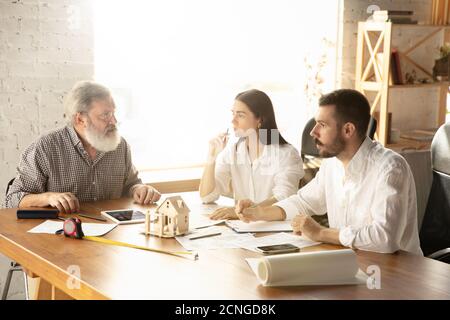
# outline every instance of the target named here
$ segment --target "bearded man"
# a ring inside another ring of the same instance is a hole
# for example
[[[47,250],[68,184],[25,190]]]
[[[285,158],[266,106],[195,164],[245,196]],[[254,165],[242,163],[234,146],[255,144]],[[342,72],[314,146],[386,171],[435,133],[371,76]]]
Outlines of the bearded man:
[[[80,207],[80,202],[114,199],[122,197],[132,197],[138,204],[148,204],[159,200],[161,194],[151,186],[143,184],[138,177],[138,173],[132,163],[130,148],[127,142],[119,134],[116,127],[117,121],[115,117],[115,105],[110,92],[105,86],[89,81],[83,81],[76,84],[69,93],[65,101],[66,115],[68,122],[66,126],[51,132],[39,138],[23,152],[20,163],[17,169],[18,173],[5,198],[5,207],[41,207],[52,206],[64,213],[73,213],[78,211]]]
[[[356,90],[340,89],[320,97],[318,111],[315,118],[316,124],[311,133],[321,156],[327,158],[322,161],[320,168],[314,179],[292,196],[276,203],[270,207],[239,207],[238,217],[243,221],[292,219],[293,232],[303,234],[315,241],[336,244],[358,249],[383,253],[391,253],[401,250],[422,256],[418,234],[416,191],[413,177],[409,166],[405,159],[393,151],[370,139],[366,134],[370,118],[370,106],[365,96]],[[329,228],[319,225],[311,216],[328,214]]]

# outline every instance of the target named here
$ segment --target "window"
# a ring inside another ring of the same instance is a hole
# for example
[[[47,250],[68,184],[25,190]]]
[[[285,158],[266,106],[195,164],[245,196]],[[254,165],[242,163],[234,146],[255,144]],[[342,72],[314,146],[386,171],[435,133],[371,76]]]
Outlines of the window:
[[[252,88],[263,90],[271,97],[275,109],[278,125],[284,137],[295,146],[299,148],[301,131],[307,120],[314,115],[318,91],[327,92],[334,89],[336,77],[336,47],[338,19],[338,1],[254,0],[215,0],[115,1],[95,0],[94,5],[95,54],[95,79],[112,89],[116,101],[120,132],[131,145],[134,163],[140,170],[201,165],[205,162],[209,140],[229,127],[231,119],[230,110],[236,93]]]

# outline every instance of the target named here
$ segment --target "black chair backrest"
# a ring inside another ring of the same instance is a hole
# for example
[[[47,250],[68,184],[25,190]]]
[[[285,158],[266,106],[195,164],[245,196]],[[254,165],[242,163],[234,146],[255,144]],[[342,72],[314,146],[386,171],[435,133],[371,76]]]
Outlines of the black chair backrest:
[[[369,123],[367,132],[367,136],[369,136],[373,141],[374,137],[377,127],[377,120],[373,117],[371,116]]]
[[[5,195],[6,194],[7,196],[10,187],[13,183],[15,179],[16,178],[12,178],[8,183],[7,186]]]
[[[433,181],[420,233],[421,248],[425,255],[429,255],[429,254],[442,249],[450,247],[450,175],[433,170]]]
[[[438,171],[444,173],[450,174],[450,123],[446,123],[439,128],[436,133],[433,139],[431,147],[432,161],[432,165],[433,169]]]
[[[314,118],[311,118],[306,124],[304,128],[302,133],[301,146],[301,155],[303,159],[305,155],[316,157],[320,157],[319,152],[314,141],[314,139],[310,134],[316,123]]]
[[[431,155],[433,175],[433,181],[422,226],[420,232],[421,247],[425,255],[433,253],[430,257],[435,255],[437,259],[445,262],[450,263],[450,225],[450,162],[449,158],[450,146],[450,123],[442,125],[437,131],[433,139],[431,146]],[[443,251],[447,251],[447,253],[442,254]]]

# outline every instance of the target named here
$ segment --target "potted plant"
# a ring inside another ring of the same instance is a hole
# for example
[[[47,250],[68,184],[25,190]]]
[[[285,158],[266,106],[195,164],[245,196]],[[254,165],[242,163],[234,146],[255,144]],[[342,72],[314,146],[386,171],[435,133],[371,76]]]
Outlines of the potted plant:
[[[433,78],[435,81],[440,80],[448,80],[449,74],[449,65],[450,47],[450,43],[445,43],[444,45],[440,47],[440,58],[436,60],[435,59],[435,64],[433,68]]]

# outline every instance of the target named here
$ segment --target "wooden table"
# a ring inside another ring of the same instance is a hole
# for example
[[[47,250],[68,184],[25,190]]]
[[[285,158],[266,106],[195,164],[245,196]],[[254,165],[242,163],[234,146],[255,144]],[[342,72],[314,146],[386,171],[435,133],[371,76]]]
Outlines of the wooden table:
[[[106,245],[85,240],[71,239],[55,235],[26,233],[33,227],[39,224],[44,220],[16,220],[16,209],[1,209],[0,214],[0,251],[52,285],[53,293],[61,291],[76,299],[450,299],[450,266],[441,262],[400,252],[395,254],[380,254],[361,251],[357,251],[358,262],[362,270],[366,271],[369,265],[378,265],[381,270],[381,290],[369,290],[366,285],[348,286],[317,286],[268,288],[261,286],[243,258],[258,257],[257,253],[241,249],[208,250],[199,252],[199,257],[197,261],[135,249]],[[107,238],[145,246],[174,250],[178,250],[182,248],[175,239],[161,239],[151,236],[147,237],[139,233],[143,224],[119,226],[105,236]],[[130,199],[116,200],[82,204],[82,211],[90,213],[99,213],[101,209],[143,208],[132,203]],[[181,194],[191,210],[191,215],[199,214],[203,208],[196,193]],[[80,289],[71,289],[66,285],[70,279],[70,266],[78,266],[81,273]],[[330,245],[321,245],[304,249],[304,251],[331,249],[341,249],[342,247]],[[90,219],[81,218],[84,222],[96,222]]]

